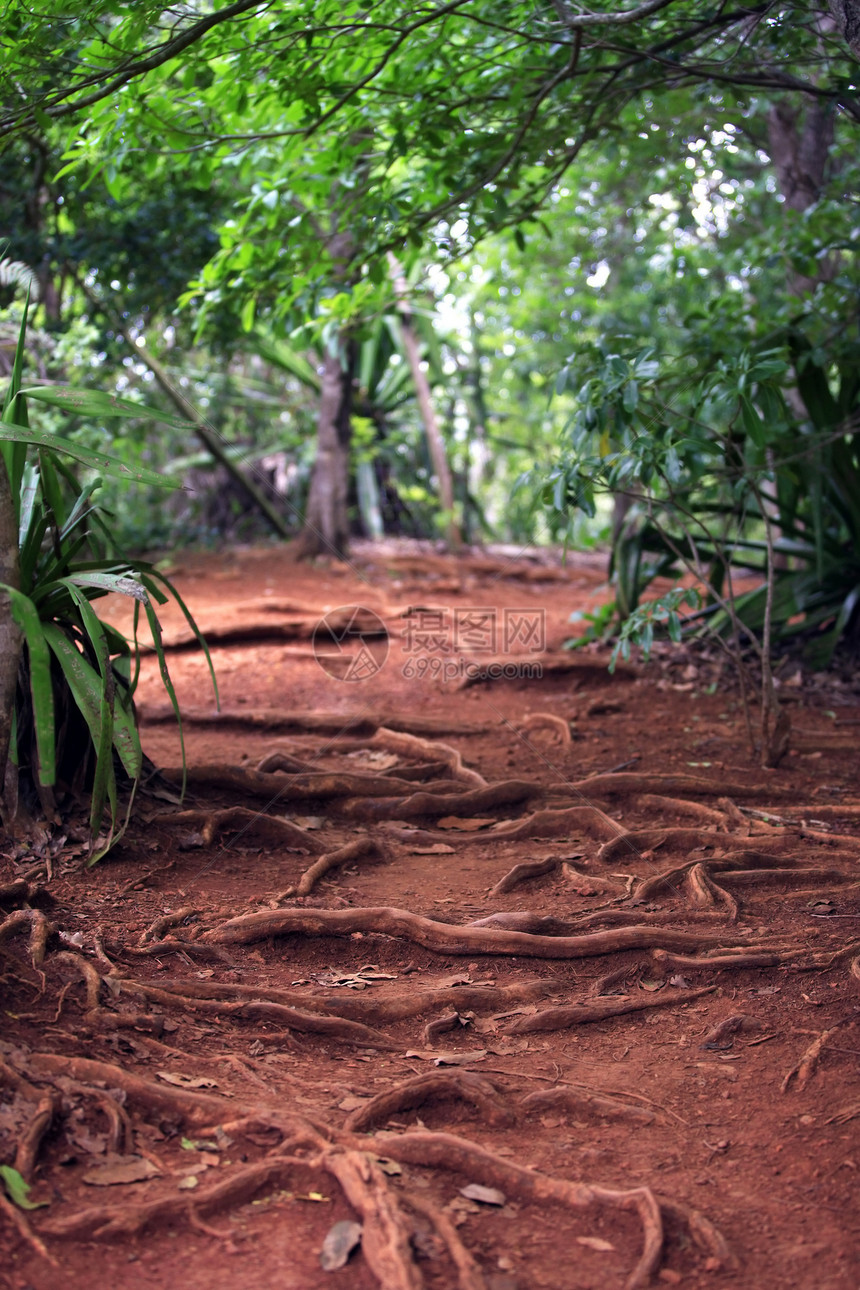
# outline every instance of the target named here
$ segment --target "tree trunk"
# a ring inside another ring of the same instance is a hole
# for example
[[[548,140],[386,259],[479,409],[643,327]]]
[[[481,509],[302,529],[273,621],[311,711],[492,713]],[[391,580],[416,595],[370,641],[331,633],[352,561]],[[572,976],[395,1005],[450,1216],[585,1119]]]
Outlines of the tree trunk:
[[[304,559],[319,555],[330,555],[344,559],[348,549],[348,507],[353,376],[356,354],[354,341],[347,339],[344,344],[345,355],[326,353],[322,375],[317,431],[317,449],[303,526],[296,545],[297,558]]]
[[[21,645],[21,633],[12,616],[10,596],[6,593],[0,593],[0,797],[3,797],[13,718]],[[0,454],[0,583],[19,588],[19,562],[18,529],[8,473],[4,458]]]
[[[427,441],[430,456],[436,476],[439,501],[444,518],[448,545],[455,549],[461,545],[462,539],[453,514],[454,504],[452,480],[444,440],[440,431],[427,375],[421,366],[419,347],[408,302],[408,286],[399,263],[393,254],[389,253],[388,258],[392,282],[398,302],[403,342],[410,368]]]
[[[819,199],[824,185],[830,149],[834,134],[834,115],[830,104],[807,98],[800,104],[793,104],[786,100],[776,103],[768,112],[769,148],[778,183],[786,205],[792,210],[803,212]],[[794,272],[790,275],[789,288],[797,296],[813,291],[818,282],[832,279],[837,267],[833,256],[821,261],[818,275],[813,278]]]
[[[830,11],[842,36],[855,56],[860,60],[860,0],[829,0]]]

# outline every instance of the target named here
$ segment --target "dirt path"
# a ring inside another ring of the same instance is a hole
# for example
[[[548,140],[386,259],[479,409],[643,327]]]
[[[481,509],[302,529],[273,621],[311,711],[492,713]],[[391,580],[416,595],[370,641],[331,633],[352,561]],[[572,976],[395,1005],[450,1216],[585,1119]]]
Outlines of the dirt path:
[[[164,613],[170,668],[187,715],[188,797],[175,801],[179,747],[149,655],[141,683],[144,747],[164,773],[151,787],[122,846],[91,873],[81,872],[81,844],[56,842],[49,875],[30,855],[3,858],[0,880],[3,1028],[0,1044],[0,1161],[31,1177],[34,1211],[0,1206],[0,1286],[26,1290],[153,1287],[390,1290],[579,1290],[651,1284],[856,1290],[859,1283],[860,1055],[860,778],[855,746],[860,697],[849,681],[783,687],[795,730],[780,770],[762,773],[750,759],[737,693],[716,662],[683,655],[670,666],[608,675],[601,655],[560,652],[571,610],[593,608],[606,593],[599,561],[577,556],[565,567],[496,555],[455,560],[394,545],[360,550],[353,567],[296,568],[281,551],[182,557],[175,580],[211,641],[224,710],[216,720],[205,661],[173,609]],[[344,1269],[324,1270],[321,1249],[336,1263],[362,1234]]]

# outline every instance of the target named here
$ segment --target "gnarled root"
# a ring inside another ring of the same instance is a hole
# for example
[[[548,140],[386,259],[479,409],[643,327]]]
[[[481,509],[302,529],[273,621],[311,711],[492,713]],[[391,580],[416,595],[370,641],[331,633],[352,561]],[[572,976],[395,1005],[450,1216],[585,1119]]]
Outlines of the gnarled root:
[[[679,1005],[713,991],[715,985],[691,990],[671,990],[634,999],[608,999],[549,1008],[511,1022],[505,1029],[505,1033],[516,1034],[553,1031],[653,1008]]]
[[[519,1105],[526,1111],[540,1111],[562,1109],[581,1115],[583,1111],[601,1118],[627,1121],[647,1125],[655,1122],[658,1118],[656,1112],[644,1107],[633,1105],[619,1098],[578,1086],[564,1086],[536,1092],[525,1097]]]
[[[617,951],[660,947],[681,951],[722,945],[725,938],[705,932],[683,932],[643,925],[620,928],[574,936],[551,937],[472,926],[457,926],[434,921],[404,910],[386,907],[365,907],[339,910],[295,909],[256,912],[231,920],[205,934],[208,942],[222,944],[246,944],[270,937],[295,934],[344,936],[360,931],[399,937],[446,954],[515,954],[529,957],[569,959],[612,953]]]
[[[380,843],[366,835],[336,850],[322,854],[300,877],[296,890],[297,896],[308,896],[316,884],[330,870],[363,858],[376,852],[380,859],[387,859],[387,853]]]
[[[554,1203],[576,1210],[585,1210],[601,1205],[637,1213],[642,1224],[644,1236],[642,1257],[626,1283],[626,1290],[635,1290],[646,1285],[659,1266],[664,1238],[660,1207],[652,1192],[646,1187],[618,1190],[566,1181],[518,1166],[469,1141],[450,1134],[422,1132],[412,1132],[405,1134],[379,1133],[374,1140],[381,1154],[403,1163],[449,1170],[501,1189],[508,1195],[527,1202]]]
[[[508,806],[538,795],[543,791],[540,784],[518,780],[508,780],[463,792],[450,792],[458,785],[447,781],[427,786],[427,791],[414,793],[412,783],[408,787],[411,795],[404,798],[378,795],[357,796],[343,804],[342,809],[347,816],[364,820],[407,819],[425,816],[434,817],[451,814],[470,816],[478,815],[501,806]],[[399,782],[380,778],[379,783],[395,784]]]
[[[53,928],[44,915],[37,909],[14,910],[0,922],[0,943],[25,928],[29,931],[29,948],[31,960],[34,968],[38,968],[44,959],[48,938]]]
[[[347,1131],[356,1132],[363,1131],[399,1112],[416,1108],[435,1098],[454,1098],[472,1103],[487,1124],[498,1126],[510,1124],[513,1118],[511,1112],[502,1102],[494,1085],[483,1077],[471,1072],[439,1071],[409,1080],[379,1094],[349,1116],[344,1126]]]
[[[410,1243],[411,1232],[391,1187],[387,1183],[382,1170],[370,1157],[359,1151],[334,1147],[322,1153],[320,1164],[336,1178],[350,1203],[362,1218],[362,1252],[383,1290],[423,1290],[424,1281],[413,1260]]]
[[[199,845],[211,846],[221,834],[230,832],[259,837],[289,849],[306,850],[312,854],[320,853],[324,849],[323,844],[310,833],[289,821],[262,811],[254,811],[245,807],[234,806],[219,810],[188,810],[162,816],[160,821],[175,826],[199,831]]]
[[[476,1262],[464,1245],[451,1219],[425,1196],[413,1190],[404,1199],[409,1208],[429,1219],[447,1248],[452,1261],[457,1270],[458,1282],[458,1290],[487,1290],[487,1284]]]

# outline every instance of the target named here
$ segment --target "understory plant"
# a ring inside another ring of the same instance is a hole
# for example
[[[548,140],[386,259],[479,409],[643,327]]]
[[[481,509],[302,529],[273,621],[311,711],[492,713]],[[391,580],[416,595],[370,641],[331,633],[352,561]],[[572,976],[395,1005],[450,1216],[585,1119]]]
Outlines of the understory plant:
[[[157,610],[172,595],[196,633],[196,626],[175,588],[149,563],[127,559],[113,551],[108,517],[96,501],[103,474],[160,487],[172,486],[153,471],[129,468],[110,454],[94,451],[59,431],[30,428],[29,407],[53,408],[52,421],[135,417],[181,426],[177,418],[100,392],[55,385],[24,387],[22,377],[25,355],[27,315],[25,310],[0,420],[0,532],[6,540],[3,552],[0,617],[15,648],[5,650],[0,665],[6,674],[6,711],[1,714],[9,740],[2,814],[8,832],[24,826],[35,808],[50,822],[62,811],[89,799],[90,865],[98,861],[123,834],[145,763],[135,719],[134,694],[139,674],[141,610],[148,626],[163,683],[179,722],[179,709],[164,652]],[[133,626],[130,640],[96,613],[93,603],[114,592],[134,601]],[[209,653],[199,636],[215,683]],[[83,483],[75,468],[90,476]]]
[[[742,655],[752,652],[761,667],[762,757],[772,756],[777,713],[771,674],[771,648],[795,639],[813,667],[827,666],[839,641],[856,637],[860,616],[860,379],[856,363],[825,358],[791,327],[731,354],[713,354],[705,365],[691,354],[668,360],[623,340],[584,349],[560,375],[557,389],[573,393],[574,405],[561,455],[550,477],[540,480],[539,497],[559,517],[580,510],[592,515],[601,489],[621,499],[610,564],[615,596],[613,610],[594,620],[572,646],[603,635],[616,637],[613,658],[628,657],[633,643],[649,653],[657,631],[679,641],[682,630],[707,631],[726,647],[743,676]],[[735,592],[738,573],[755,576],[759,585],[742,595]],[[668,593],[655,598],[648,590],[659,577],[676,583]]]

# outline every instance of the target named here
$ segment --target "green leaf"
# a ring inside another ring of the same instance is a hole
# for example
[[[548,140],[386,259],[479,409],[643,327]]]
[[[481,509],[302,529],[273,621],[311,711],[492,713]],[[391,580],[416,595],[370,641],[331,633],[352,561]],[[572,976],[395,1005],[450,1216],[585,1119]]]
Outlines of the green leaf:
[[[31,1188],[19,1172],[10,1166],[0,1164],[0,1174],[7,1193],[12,1202],[20,1208],[26,1210],[32,1210],[49,1205],[49,1201],[31,1202],[28,1198]]]
[[[104,392],[68,386],[36,386],[20,389],[20,396],[58,407],[76,416],[115,417],[157,421],[178,430],[192,430],[194,425],[185,418]]]
[[[40,432],[19,426],[5,419],[0,419],[0,441],[28,444],[68,455],[87,467],[120,479],[162,488],[172,489],[182,487],[179,483],[170,480],[155,472],[141,468],[132,468],[115,458],[86,448],[59,435]]]
[[[56,779],[56,742],[53,687],[51,675],[50,658],[46,644],[44,625],[40,621],[38,610],[30,598],[14,588],[0,584],[0,588],[10,596],[13,617],[23,631],[28,650],[30,670],[30,683],[38,762],[38,776],[40,784],[45,787],[52,786]]]

